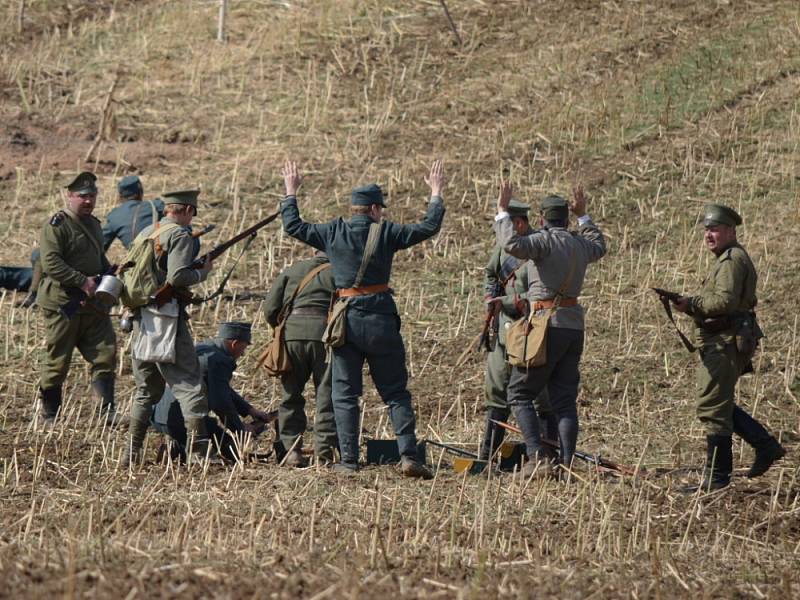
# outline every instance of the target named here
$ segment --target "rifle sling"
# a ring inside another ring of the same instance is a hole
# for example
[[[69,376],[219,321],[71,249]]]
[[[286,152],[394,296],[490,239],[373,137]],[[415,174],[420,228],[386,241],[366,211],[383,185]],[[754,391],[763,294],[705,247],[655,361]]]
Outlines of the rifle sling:
[[[659,296],[660,300],[669,319],[674,327],[686,349],[691,353],[694,353],[697,349],[690,341],[685,334],[681,331],[676,322],[673,315],[670,304],[670,300],[664,296]]]

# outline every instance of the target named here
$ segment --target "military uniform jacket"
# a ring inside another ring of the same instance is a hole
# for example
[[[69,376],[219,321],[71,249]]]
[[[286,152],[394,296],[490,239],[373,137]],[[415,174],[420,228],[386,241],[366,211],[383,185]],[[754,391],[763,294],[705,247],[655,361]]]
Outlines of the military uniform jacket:
[[[38,305],[45,309],[55,311],[70,300],[67,290],[71,288],[80,288],[90,276],[96,276],[108,270],[110,265],[102,249],[102,234],[100,222],[93,216],[81,218],[67,208],[55,214],[43,227],[40,237],[40,247],[43,276],[37,299]],[[95,308],[84,306],[79,309],[81,313],[94,312]]]
[[[696,339],[701,344],[721,335],[724,342],[729,343],[733,340],[734,329],[733,322],[730,330],[714,333],[706,332],[699,326],[703,319],[714,317],[742,315],[753,311],[757,303],[756,291],[757,275],[755,268],[748,254],[738,243],[734,243],[723,251],[712,265],[710,273],[703,282],[700,293],[690,298],[690,315],[695,319]]]
[[[225,427],[233,432],[239,432],[244,430],[241,418],[250,414],[251,405],[239,394],[230,385],[236,366],[236,362],[224,346],[222,340],[207,340],[196,345],[196,350],[207,394],[209,411],[215,413]],[[183,418],[177,410],[171,410],[174,404],[179,403],[168,387],[156,407],[154,413],[154,421],[159,424],[179,427],[183,425]]]
[[[328,256],[332,266],[334,281],[337,289],[352,287],[361,263],[370,226],[373,222],[367,215],[355,215],[349,221],[339,218],[325,224],[308,224],[300,218],[296,198],[290,195],[281,203],[281,212],[284,228],[289,235],[325,252]],[[383,221],[377,246],[361,282],[361,287],[389,283],[394,253],[430,239],[439,232],[444,216],[445,208],[441,197],[432,197],[423,220],[413,224],[399,224],[389,221]],[[349,305],[351,309],[388,314],[397,314],[397,308],[390,292],[386,292],[351,298]]]
[[[177,292],[184,291],[191,286],[205,280],[206,276],[203,271],[191,267],[192,263],[199,253],[200,243],[198,239],[192,237],[189,227],[178,227],[167,231],[158,237],[163,252],[158,264],[157,274],[160,286],[168,281]],[[166,224],[175,222],[171,217],[164,217],[160,222],[162,227]],[[148,235],[154,230],[152,225],[145,228],[140,235]]]
[[[108,250],[113,241],[118,238],[126,249],[129,249],[134,239],[140,232],[153,223],[152,208],[155,207],[158,221],[163,217],[164,203],[159,198],[151,201],[127,200],[110,211],[102,228],[104,250]]]
[[[311,340],[320,341],[325,330],[330,300],[335,288],[331,267],[319,272],[302,290],[293,301],[293,311],[288,318],[284,331],[285,340]],[[263,308],[266,320],[273,328],[277,326],[280,313],[286,302],[290,300],[299,284],[310,271],[319,266],[328,263],[327,257],[315,257],[311,259],[296,262],[280,274],[273,283],[265,300]]]
[[[523,259],[529,259],[526,267],[529,286],[525,296],[531,302],[554,298],[568,274],[570,266],[570,256],[574,251],[575,265],[573,273],[564,295],[568,298],[579,298],[588,265],[602,258],[606,251],[604,238],[600,229],[587,218],[576,233],[560,227],[546,228],[524,235],[516,235],[511,218],[506,217],[494,223],[498,242],[510,255]],[[552,314],[549,325],[555,327],[584,330],[584,310],[579,304],[572,307],[562,307]]]
[[[500,302],[500,311],[498,323],[498,339],[501,344],[505,346],[506,331],[512,322],[522,316],[516,309],[513,299],[515,294],[522,296],[527,291],[528,283],[527,272],[524,264],[525,260],[514,257],[505,252],[500,246],[496,245],[493,249],[488,263],[485,268],[485,281],[484,286],[486,299],[503,296],[507,299]],[[508,280],[505,286],[500,290],[501,281]]]

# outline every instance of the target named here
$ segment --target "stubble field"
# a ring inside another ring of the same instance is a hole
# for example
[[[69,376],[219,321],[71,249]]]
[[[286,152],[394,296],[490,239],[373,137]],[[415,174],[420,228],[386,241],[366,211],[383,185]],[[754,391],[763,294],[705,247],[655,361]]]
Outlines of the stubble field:
[[[377,180],[389,192],[389,218],[406,223],[421,218],[425,199],[424,175],[433,158],[443,157],[448,177],[445,224],[437,238],[396,257],[392,281],[401,315],[420,437],[476,447],[483,426],[483,355],[476,352],[459,368],[455,361],[480,328],[483,267],[493,243],[491,223],[499,177],[512,179],[519,198],[533,203],[582,181],[592,196],[589,211],[608,237],[609,255],[590,269],[583,296],[588,328],[579,406],[582,430],[578,448],[644,468],[652,477],[612,477],[579,465],[572,483],[528,483],[515,474],[488,478],[455,473],[438,451],[429,454],[437,473],[433,482],[404,481],[394,467],[366,467],[355,480],[342,480],[321,468],[291,471],[270,463],[201,470],[153,464],[129,474],[116,465],[128,437],[92,421],[88,369],[76,356],[65,389],[65,419],[49,434],[32,427],[44,333],[38,312],[16,308],[12,292],[0,298],[0,597],[85,596],[109,597],[521,597],[795,597],[800,591],[800,483],[796,456],[800,437],[797,290],[800,45],[800,9],[795,2],[563,2],[451,0],[448,4],[462,42],[457,43],[438,1],[231,0],[225,44],[216,43],[216,1],[27,1],[20,29],[18,0],[0,1],[0,264],[24,265],[45,220],[63,205],[59,190],[78,170],[93,169],[100,177],[99,219],[113,207],[115,181],[128,172],[142,175],[146,197],[195,185],[203,189],[198,223],[218,225],[204,243],[208,247],[273,211],[282,194],[279,166],[289,156],[308,174],[300,195],[301,214],[310,221],[344,215],[352,186]],[[782,439],[790,454],[761,480],[742,477],[752,452],[735,440],[737,475],[731,488],[709,496],[680,494],[680,484],[697,478],[705,443],[693,409],[694,359],[681,348],[649,286],[692,292],[709,266],[697,218],[707,200],[734,205],[746,222],[739,235],[759,271],[759,318],[767,335],[753,374],[739,382],[739,400]],[[234,273],[229,295],[192,313],[195,337],[209,337],[220,320],[253,320],[255,347],[241,362],[234,382],[259,408],[277,408],[277,384],[254,369],[257,351],[270,337],[257,296],[286,265],[309,252],[272,225],[261,233]],[[391,438],[386,411],[370,385],[365,396],[364,437]],[[119,333],[118,403],[126,413],[133,389],[127,336]],[[219,260],[210,291],[236,255]],[[147,452],[153,460],[158,436],[150,433]],[[112,262],[125,254],[115,243]]]

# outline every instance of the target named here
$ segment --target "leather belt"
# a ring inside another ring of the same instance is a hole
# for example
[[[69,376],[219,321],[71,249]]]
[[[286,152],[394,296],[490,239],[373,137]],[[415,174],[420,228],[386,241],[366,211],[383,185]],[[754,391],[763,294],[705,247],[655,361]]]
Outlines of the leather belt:
[[[320,317],[327,318],[328,313],[327,309],[320,308],[306,307],[302,307],[300,308],[293,308],[290,316],[296,316],[300,315],[305,316],[316,316]]]
[[[344,298],[360,296],[379,293],[388,291],[390,289],[388,284],[376,284],[372,285],[350,288],[345,288],[336,290],[336,296],[340,298],[344,297]]]
[[[549,309],[555,307],[555,297],[550,299],[534,300],[530,308],[534,312],[544,309]],[[578,305],[578,298],[562,298],[559,304],[559,307],[572,307]]]

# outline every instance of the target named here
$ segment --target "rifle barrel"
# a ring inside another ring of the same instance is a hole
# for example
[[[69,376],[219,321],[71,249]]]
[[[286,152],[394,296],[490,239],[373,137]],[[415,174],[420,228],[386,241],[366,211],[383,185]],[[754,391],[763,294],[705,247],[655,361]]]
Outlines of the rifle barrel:
[[[207,253],[195,260],[192,266],[196,268],[202,266],[206,259],[214,260],[234,245],[250,236],[274,220],[280,215],[280,211],[274,213],[250,227],[244,230],[230,239],[216,246]]]

